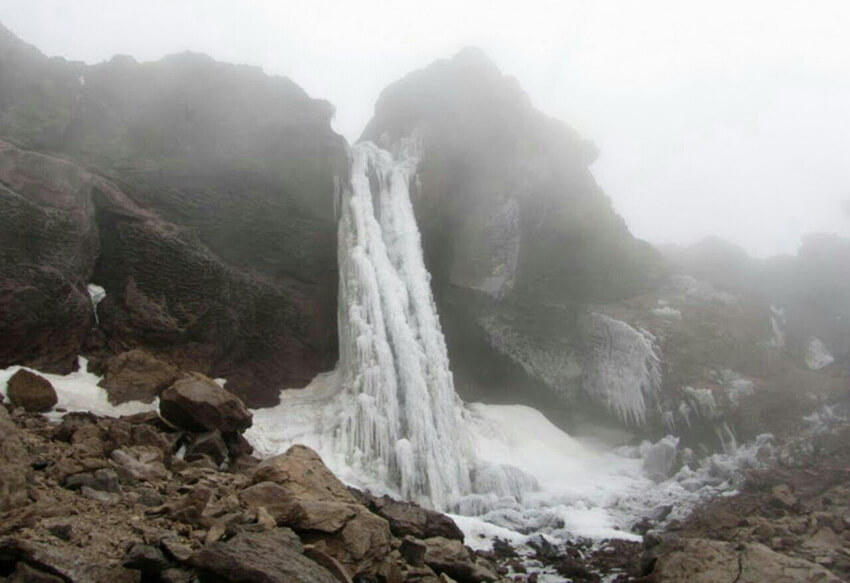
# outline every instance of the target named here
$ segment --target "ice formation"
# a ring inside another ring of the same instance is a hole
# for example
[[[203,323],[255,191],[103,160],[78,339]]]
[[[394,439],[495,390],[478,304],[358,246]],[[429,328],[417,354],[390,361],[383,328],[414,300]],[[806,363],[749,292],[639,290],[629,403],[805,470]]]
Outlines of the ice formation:
[[[590,346],[589,360],[583,384],[583,389],[626,423],[639,426],[645,423],[649,406],[653,403],[661,385],[661,358],[653,337],[648,331],[636,329],[626,323],[598,313],[593,313],[589,327],[588,342]]]
[[[337,428],[338,440],[348,456],[376,465],[407,499],[430,501],[438,509],[470,490],[470,446],[462,425],[460,401],[455,393],[446,347],[430,287],[430,276],[425,267],[420,240],[408,189],[417,161],[410,141],[397,153],[399,159],[367,142],[352,147],[351,188],[342,205],[339,233],[340,298],[339,305],[340,355],[339,368],[343,392],[350,397],[351,409],[346,411]]]
[[[771,317],[771,327],[772,335],[770,345],[775,348],[780,349],[784,348],[786,344],[786,338],[785,327],[787,322],[786,320],[785,309],[771,305],[770,307]]]
[[[811,337],[807,345],[806,350],[805,360],[807,367],[811,370],[817,370],[825,367],[833,362],[834,358],[823,341],[815,337]]]
[[[106,296],[106,292],[103,287],[92,283],[89,283],[87,288],[91,301],[96,324],[99,324],[99,321],[97,309],[98,305]]]

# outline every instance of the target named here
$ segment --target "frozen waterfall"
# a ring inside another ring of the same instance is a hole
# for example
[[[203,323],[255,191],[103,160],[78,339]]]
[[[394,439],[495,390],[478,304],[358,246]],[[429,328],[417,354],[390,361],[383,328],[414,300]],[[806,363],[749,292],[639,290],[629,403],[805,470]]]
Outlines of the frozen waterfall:
[[[351,188],[342,204],[339,234],[340,296],[339,303],[340,359],[339,368],[343,390],[354,397],[337,435],[349,454],[369,464],[377,464],[406,499],[427,499],[439,509],[470,490],[469,461],[471,448],[462,424],[462,406],[455,393],[446,348],[430,286],[430,276],[425,267],[418,228],[407,188],[418,163],[409,146],[399,153],[399,161],[369,142],[352,147]]]

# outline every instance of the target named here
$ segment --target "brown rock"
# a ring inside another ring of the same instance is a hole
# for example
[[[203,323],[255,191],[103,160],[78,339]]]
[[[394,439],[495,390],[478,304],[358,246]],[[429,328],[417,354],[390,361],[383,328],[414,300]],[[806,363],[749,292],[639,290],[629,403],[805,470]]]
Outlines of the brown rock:
[[[399,548],[400,553],[406,562],[411,566],[420,567],[425,564],[425,555],[428,547],[421,541],[409,536],[405,536]]]
[[[759,543],[748,543],[739,548],[733,543],[702,539],[681,538],[663,544],[656,548],[657,558],[652,574],[656,583],[714,583],[720,581],[736,581],[740,583],[838,583],[839,579],[819,565],[802,559],[790,557],[773,551]]]
[[[400,538],[408,535],[421,539],[433,537],[441,537],[453,540],[464,541],[464,534],[451,518],[443,514],[422,507],[414,503],[394,500],[386,496],[379,498],[373,497],[360,493],[367,501],[367,505],[371,510],[387,520],[394,535]]]
[[[225,542],[218,542],[208,545],[191,557],[190,562],[198,571],[202,583],[223,581],[229,583],[336,583],[337,579],[323,567],[300,554],[303,549],[297,536],[288,529],[279,528],[265,533],[240,533]]]
[[[215,430],[205,433],[194,435],[191,442],[187,447],[184,459],[189,462],[199,458],[202,455],[208,455],[218,466],[227,460],[229,451],[225,443],[219,430]]]
[[[348,574],[346,570],[337,560],[322,552],[312,545],[306,545],[304,548],[304,555],[308,558],[326,569],[341,583],[353,583],[351,578]]]
[[[156,358],[144,350],[136,349],[118,355],[112,358],[106,363],[104,378],[97,384],[106,389],[110,403],[116,405],[130,401],[138,401],[150,403],[181,376],[179,369]]]
[[[351,503],[357,503],[356,499],[330,470],[326,467],[317,453],[308,447],[296,444],[283,454],[268,459],[259,464],[252,474],[252,483],[273,482],[283,487],[292,498],[337,501]]]
[[[22,562],[18,562],[13,573],[8,580],[11,583],[64,583],[63,579],[59,577],[37,569]]]
[[[162,462],[162,452],[157,448],[149,446],[133,446],[112,451],[110,458],[122,480],[156,481],[169,479],[170,474]]]
[[[495,581],[499,578],[487,569],[477,564],[474,555],[460,541],[447,539],[440,537],[433,537],[423,541],[427,549],[424,558],[426,564],[438,574],[445,574],[461,582]]]
[[[252,416],[240,399],[211,380],[201,375],[195,375],[189,378],[179,380],[160,395],[160,413],[165,420],[179,428],[194,432],[212,431],[217,429],[223,432],[237,432],[246,430],[252,423]]]
[[[57,404],[58,400],[54,387],[49,381],[38,375],[21,368],[8,380],[8,397],[13,404],[23,408],[29,412],[47,412]]]
[[[10,418],[8,413],[4,407],[0,406],[0,513],[26,504],[30,501],[27,495],[27,477],[30,473],[29,461],[26,449],[20,437],[20,430]]]

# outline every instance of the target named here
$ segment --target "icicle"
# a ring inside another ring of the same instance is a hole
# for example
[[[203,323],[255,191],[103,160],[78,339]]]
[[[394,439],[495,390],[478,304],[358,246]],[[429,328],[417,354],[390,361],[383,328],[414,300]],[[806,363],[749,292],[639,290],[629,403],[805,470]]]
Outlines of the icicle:
[[[396,162],[390,154],[369,143],[361,143],[352,148],[351,188],[342,202],[339,238],[340,290],[340,367],[344,391],[356,396],[353,409],[339,428],[339,441],[346,454],[366,464],[376,464],[399,488],[403,496],[442,508],[470,490],[470,447],[461,420],[461,404],[455,393],[445,344],[430,286],[430,276],[424,265],[420,236],[407,189],[416,165],[416,158],[407,154]]]

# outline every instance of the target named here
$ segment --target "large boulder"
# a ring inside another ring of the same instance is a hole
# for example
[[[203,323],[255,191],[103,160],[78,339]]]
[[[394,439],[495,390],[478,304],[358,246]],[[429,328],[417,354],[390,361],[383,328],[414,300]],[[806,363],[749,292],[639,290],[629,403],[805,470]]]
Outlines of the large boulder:
[[[324,568],[302,555],[303,549],[297,536],[290,529],[278,528],[265,533],[241,533],[225,542],[216,542],[206,546],[191,557],[190,562],[199,571],[201,583],[336,583],[336,579]]]
[[[156,358],[144,350],[136,349],[121,354],[111,359],[106,363],[104,378],[97,384],[106,389],[110,403],[116,405],[130,401],[138,401],[150,403],[181,376],[179,369]]]
[[[28,503],[29,499],[27,493],[27,476],[30,470],[29,460],[26,449],[20,437],[20,431],[10,418],[4,406],[0,406],[0,513]]]
[[[189,378],[179,380],[161,394],[159,407],[161,416],[167,421],[177,427],[191,432],[206,432],[216,430],[226,433],[242,432],[252,425],[252,416],[240,399],[211,380],[200,375],[196,375]]]
[[[384,569],[388,561],[392,538],[388,522],[361,504],[324,464],[316,452],[304,446],[296,445],[283,454],[266,460],[256,467],[252,476],[253,485],[241,492],[242,503],[254,509],[264,508],[278,524],[291,527],[316,549],[334,559],[344,566],[352,578],[374,575]]]
[[[57,394],[52,384],[47,379],[21,368],[8,381],[8,388],[7,393],[12,404],[23,408],[29,412],[45,412],[51,410],[58,402]]]
[[[424,559],[425,564],[439,574],[445,574],[461,583],[476,583],[484,581],[495,581],[499,578],[486,567],[477,563],[475,555],[459,541],[446,539],[441,537],[432,537],[423,541],[426,548]]]

